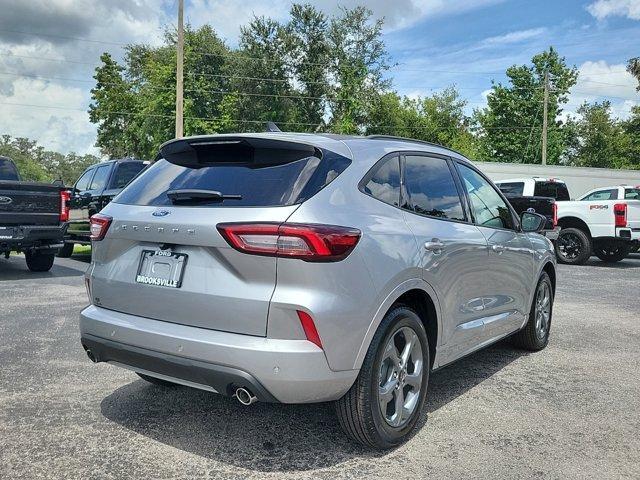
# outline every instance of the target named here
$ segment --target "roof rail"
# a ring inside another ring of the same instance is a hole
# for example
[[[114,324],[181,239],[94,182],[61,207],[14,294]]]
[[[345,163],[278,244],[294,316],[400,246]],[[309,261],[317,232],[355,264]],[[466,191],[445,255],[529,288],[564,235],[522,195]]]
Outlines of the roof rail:
[[[388,135],[369,135],[364,138],[376,140],[395,140],[408,142],[432,146],[445,149],[455,153],[462,156],[466,158],[463,154],[458,151],[448,147],[435,143],[427,141],[398,136]]]

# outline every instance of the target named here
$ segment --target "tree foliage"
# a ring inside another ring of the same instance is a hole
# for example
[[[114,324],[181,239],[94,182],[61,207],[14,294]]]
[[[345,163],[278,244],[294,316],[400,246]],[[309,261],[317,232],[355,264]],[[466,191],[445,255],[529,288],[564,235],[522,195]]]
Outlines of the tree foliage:
[[[26,138],[13,138],[8,135],[2,135],[0,139],[0,155],[9,157],[15,162],[23,180],[50,182],[61,178],[66,185],[72,184],[88,166],[98,162],[98,158],[92,155],[78,155],[74,153],[63,154],[45,149],[34,141]]]

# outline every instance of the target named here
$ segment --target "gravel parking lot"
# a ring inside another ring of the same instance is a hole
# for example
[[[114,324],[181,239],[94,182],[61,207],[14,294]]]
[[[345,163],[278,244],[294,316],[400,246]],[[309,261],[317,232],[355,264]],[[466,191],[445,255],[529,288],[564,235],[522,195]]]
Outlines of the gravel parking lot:
[[[503,343],[476,354],[431,376],[426,425],[406,444],[390,453],[372,453],[350,443],[342,434],[330,405],[298,406],[259,404],[244,408],[234,400],[187,388],[165,389],[149,385],[130,372],[103,364],[93,365],[87,359],[78,341],[78,312],[87,303],[82,277],[88,258],[58,259],[51,273],[31,274],[20,257],[0,261],[0,478],[34,478],[316,478],[516,478],[640,478],[640,308],[640,255],[635,256],[611,267],[593,259],[586,267],[561,267],[550,346],[540,353],[526,354]]]

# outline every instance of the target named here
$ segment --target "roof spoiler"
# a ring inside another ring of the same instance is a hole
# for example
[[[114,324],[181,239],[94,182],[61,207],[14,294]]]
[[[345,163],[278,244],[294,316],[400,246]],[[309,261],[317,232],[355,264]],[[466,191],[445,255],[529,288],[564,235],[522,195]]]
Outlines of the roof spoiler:
[[[309,144],[266,138],[238,136],[213,136],[209,137],[196,137],[174,140],[163,145],[160,149],[160,156],[171,163],[190,168],[199,168],[219,164],[242,165],[254,167],[261,167],[287,163],[311,156],[321,157],[320,150]]]

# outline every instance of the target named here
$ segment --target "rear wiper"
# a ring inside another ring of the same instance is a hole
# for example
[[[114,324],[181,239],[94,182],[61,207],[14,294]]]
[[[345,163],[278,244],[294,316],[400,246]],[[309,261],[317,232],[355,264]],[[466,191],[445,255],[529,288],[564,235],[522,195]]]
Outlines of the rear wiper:
[[[192,189],[180,189],[176,190],[171,190],[166,192],[167,197],[174,203],[187,202],[210,201],[223,201],[228,199],[237,200],[241,200],[243,196],[236,194],[223,194],[219,191]]]

